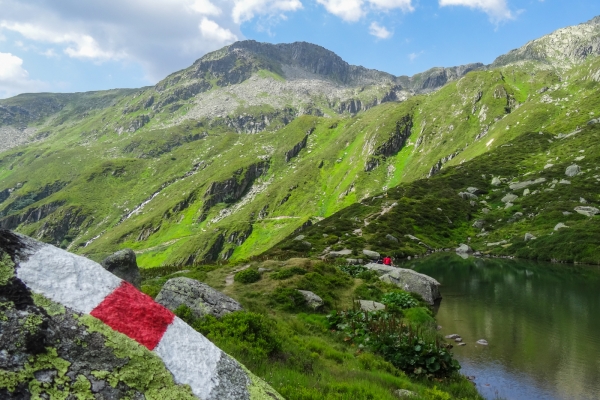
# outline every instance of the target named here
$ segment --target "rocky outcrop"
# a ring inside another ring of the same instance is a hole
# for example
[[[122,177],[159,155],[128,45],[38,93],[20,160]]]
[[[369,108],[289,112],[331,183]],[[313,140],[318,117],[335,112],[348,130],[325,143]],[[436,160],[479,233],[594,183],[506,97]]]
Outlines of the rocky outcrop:
[[[27,209],[23,213],[10,215],[0,220],[0,229],[15,229],[20,225],[38,222],[54,212],[64,204],[64,202],[53,202],[37,207]]]
[[[135,251],[129,249],[123,249],[109,256],[102,261],[101,264],[105,269],[118,277],[130,283],[134,286],[139,289],[141,285],[142,280],[137,263]]]
[[[370,312],[374,312],[378,311],[385,310],[386,306],[384,304],[370,300],[356,300],[356,303],[362,311]]]
[[[236,301],[205,284],[189,278],[181,277],[169,279],[161,290],[155,300],[160,304],[173,311],[182,305],[189,307],[195,318],[200,318],[206,315],[211,315],[219,318],[230,313],[243,310],[242,306]]]
[[[405,88],[418,93],[425,93],[430,92],[442,87],[449,82],[460,78],[472,71],[484,68],[483,63],[473,63],[465,65],[447,68],[439,67],[433,68],[422,73],[417,74],[411,77],[403,76],[398,79]]]
[[[376,168],[383,160],[396,154],[400,151],[410,136],[413,125],[412,115],[407,114],[398,121],[396,122],[396,126],[394,131],[388,140],[387,140],[374,151],[366,163],[364,170],[368,172]]]
[[[460,152],[461,151],[457,151],[444,157],[434,164],[431,168],[428,174],[428,178],[429,178],[436,174],[440,172],[444,164],[456,157]]]
[[[286,152],[285,157],[285,161],[288,162],[299,154],[301,150],[305,148],[307,144],[308,137],[313,131],[314,133],[314,128],[312,128],[312,129],[308,131],[302,140],[293,147],[293,148]]]
[[[33,204],[46,198],[59,191],[66,186],[68,182],[57,181],[52,183],[47,184],[40,188],[18,197],[11,203],[6,206],[0,213],[0,217],[5,216],[23,209]]]
[[[36,395],[41,398],[141,398],[218,400],[223,399],[283,399],[278,393],[161,305],[90,260],[5,230],[0,230],[0,303],[3,307],[0,322],[0,366],[4,379],[0,384],[0,398],[5,399],[26,399]]]
[[[204,197],[204,202],[199,220],[202,221],[206,219],[208,211],[215,205],[222,202],[229,203],[233,203],[239,200],[247,191],[256,179],[267,172],[270,164],[268,160],[259,162],[238,170],[234,172],[234,176],[223,181],[217,182],[213,182],[206,191]]]

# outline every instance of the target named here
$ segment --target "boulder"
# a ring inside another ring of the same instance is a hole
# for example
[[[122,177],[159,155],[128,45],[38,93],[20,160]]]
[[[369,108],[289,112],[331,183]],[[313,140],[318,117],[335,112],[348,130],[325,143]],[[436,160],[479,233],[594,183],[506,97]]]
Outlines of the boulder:
[[[412,399],[417,397],[417,395],[416,393],[406,389],[396,389],[398,390],[394,391],[394,395],[399,399]]]
[[[304,297],[308,305],[315,310],[316,310],[323,306],[324,302],[323,301],[319,296],[314,293],[310,291],[302,290],[298,290]]]
[[[0,389],[2,399],[57,398],[93,398],[101,399],[144,398],[193,400],[248,399],[284,399],[277,392],[179,318],[128,283],[113,275],[96,262],[6,230],[0,230],[0,302],[3,306],[0,322],[0,369],[12,379]],[[91,371],[103,371],[97,375]]]
[[[396,243],[399,243],[399,240],[397,238],[390,234],[386,234],[386,239]]]
[[[242,311],[243,309],[238,302],[205,284],[196,280],[184,277],[177,277],[167,281],[159,293],[155,300],[172,311],[176,310],[179,306],[185,305],[191,309],[195,318],[200,318],[206,315],[211,315],[218,318],[235,311]]]
[[[581,169],[577,164],[573,164],[573,165],[568,166],[565,171],[565,175],[569,177],[573,177],[578,175],[581,173]]]
[[[501,185],[502,182],[501,181],[499,178],[500,177],[493,177],[492,182],[491,180],[491,185],[493,186],[497,186]]]
[[[348,258],[347,257],[346,261],[348,264],[353,265],[358,265],[362,264],[362,261],[364,261],[360,259]]]
[[[455,339],[461,336],[457,334],[450,334],[445,336],[446,339]]]
[[[396,267],[390,266],[382,264],[373,263],[369,263],[364,266],[369,270],[371,270],[375,272],[380,275],[386,274],[391,272],[398,268]]]
[[[141,286],[141,277],[136,260],[136,256],[134,251],[130,249],[124,249],[113,254],[104,259],[101,264],[105,269],[120,278],[130,283],[139,289]]]
[[[305,239],[305,235],[300,235],[296,236],[293,240],[296,241],[301,241]]]
[[[559,223],[554,227],[554,231],[558,231],[560,229],[564,228],[568,228],[568,226],[563,223]]]
[[[483,220],[477,220],[471,225],[475,228],[478,229],[482,229],[484,225],[485,221]]]
[[[518,196],[513,194],[507,194],[500,200],[504,203],[511,203],[518,198]]]
[[[377,302],[369,300],[357,300],[356,302],[360,307],[361,311],[371,312],[383,310],[387,307],[384,304]]]
[[[329,252],[326,256],[328,258],[341,258],[346,257],[352,254],[352,250],[348,249],[342,249],[344,250],[337,251],[333,251]]]
[[[467,192],[475,195],[479,195],[484,193],[485,192],[475,187],[468,187],[466,190]]]
[[[441,295],[439,289],[440,283],[433,278],[409,269],[398,268],[394,268],[394,270],[380,277],[382,281],[393,284],[405,291],[412,292],[419,294],[428,304],[433,305],[437,299],[441,299]]]
[[[511,183],[508,187],[512,190],[518,190],[523,189],[529,186],[546,182],[546,178],[537,178],[539,179],[520,182]]]
[[[530,233],[526,233],[524,239],[524,241],[528,241],[536,239],[536,237]]]
[[[488,343],[485,339],[481,339],[476,342],[478,344],[487,346],[488,344]]]
[[[369,258],[374,260],[378,260],[381,256],[380,257],[380,253],[373,251],[365,249],[363,250],[363,254]]]
[[[478,196],[474,194],[466,192],[459,192],[458,196],[459,195],[463,200],[477,200],[478,198]]]
[[[455,249],[456,253],[461,254],[469,254],[473,253],[473,251],[471,247],[465,244],[460,244],[458,248]]]
[[[600,213],[600,210],[597,208],[589,206],[579,206],[577,207],[573,210],[580,214],[590,217],[592,217],[597,214]]]

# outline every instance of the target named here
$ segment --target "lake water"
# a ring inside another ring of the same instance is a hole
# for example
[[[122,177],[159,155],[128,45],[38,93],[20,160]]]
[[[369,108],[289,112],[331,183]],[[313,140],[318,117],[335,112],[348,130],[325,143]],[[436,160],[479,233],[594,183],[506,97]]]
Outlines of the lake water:
[[[441,254],[402,265],[433,277],[441,283],[442,300],[436,317],[444,335],[458,333],[468,345],[454,348],[454,354],[461,364],[463,375],[472,376],[481,394],[488,399],[527,400],[577,400],[600,399],[600,268],[510,260],[468,258],[464,260],[455,255]],[[478,339],[488,340],[489,346],[476,345]]]

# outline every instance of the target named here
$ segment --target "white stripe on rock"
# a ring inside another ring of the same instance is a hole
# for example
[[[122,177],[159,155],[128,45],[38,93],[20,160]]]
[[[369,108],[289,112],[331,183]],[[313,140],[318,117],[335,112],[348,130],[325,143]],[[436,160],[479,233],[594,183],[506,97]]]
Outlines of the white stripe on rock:
[[[194,394],[202,399],[208,399],[213,388],[219,384],[217,373],[217,365],[220,359],[224,355],[220,349],[211,342],[180,319],[176,317],[165,333],[154,351],[163,361],[174,377],[177,384],[189,384]]]
[[[95,262],[84,257],[78,256],[46,244],[30,255],[28,260],[20,262],[17,268],[17,275],[28,287],[52,300],[71,308],[78,312],[89,314],[95,308],[111,293],[120,285],[122,281]]]

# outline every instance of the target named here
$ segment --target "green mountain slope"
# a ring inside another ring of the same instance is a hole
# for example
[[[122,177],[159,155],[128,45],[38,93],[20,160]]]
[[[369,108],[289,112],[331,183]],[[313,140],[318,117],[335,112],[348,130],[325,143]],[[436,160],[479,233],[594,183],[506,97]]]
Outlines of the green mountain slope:
[[[280,46],[243,41],[205,56],[189,68],[171,75],[154,87],[131,91],[116,91],[69,95],[28,95],[0,101],[0,136],[13,139],[0,155],[0,227],[17,230],[97,259],[125,245],[136,250],[141,266],[213,262],[221,259],[238,260],[261,254],[298,230],[346,208],[350,213],[372,196],[411,181],[443,198],[432,186],[448,167],[482,159],[540,130],[549,138],[574,131],[595,119],[599,111],[598,76],[600,61],[592,52],[566,66],[552,58],[537,59],[515,58],[513,63],[497,62],[502,66],[483,68],[478,64],[450,69],[435,69],[408,79],[349,65],[327,50],[304,42]],[[452,246],[473,232],[469,228],[452,228],[447,239],[430,238],[432,246]],[[598,26],[595,19],[577,30],[588,35],[582,45],[595,42]],[[469,209],[456,202],[456,216],[447,215],[453,221]],[[406,255],[423,253],[413,245],[398,250]],[[323,243],[316,241],[308,252],[318,254]],[[447,201],[454,205],[457,196],[453,186]],[[485,165],[480,174],[496,174]],[[573,48],[568,46],[563,48],[566,58]],[[327,244],[343,246],[330,237]],[[365,237],[363,244],[377,247]],[[520,148],[515,154],[529,156]]]

